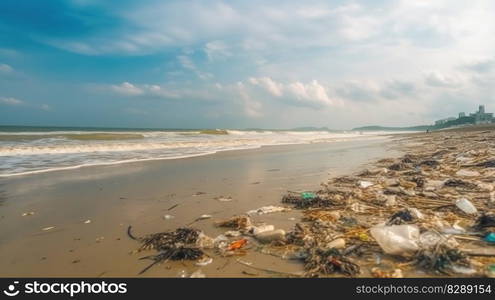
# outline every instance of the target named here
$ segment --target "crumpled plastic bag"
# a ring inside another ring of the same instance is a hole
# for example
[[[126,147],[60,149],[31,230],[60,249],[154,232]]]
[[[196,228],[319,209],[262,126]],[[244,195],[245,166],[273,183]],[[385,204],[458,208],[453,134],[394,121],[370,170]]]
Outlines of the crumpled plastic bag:
[[[380,246],[385,253],[395,255],[410,256],[419,249],[418,243],[420,234],[419,229],[416,225],[397,225],[387,226],[382,224],[374,226],[370,229],[370,233]]]

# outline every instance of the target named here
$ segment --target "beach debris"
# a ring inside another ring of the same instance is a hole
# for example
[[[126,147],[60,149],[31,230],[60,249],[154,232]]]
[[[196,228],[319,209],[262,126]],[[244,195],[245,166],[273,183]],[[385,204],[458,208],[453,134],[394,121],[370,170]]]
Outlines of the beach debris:
[[[277,230],[263,231],[257,234],[255,234],[255,238],[262,243],[270,243],[276,241],[281,241],[285,240],[285,237],[286,233],[284,230],[280,229],[275,229]]]
[[[88,219],[89,220],[87,220],[82,223],[86,224],[90,224],[92,221]]]
[[[195,193],[194,192],[193,196],[199,196],[207,194],[205,193],[207,192],[203,192],[200,191]]]
[[[166,220],[170,220],[176,217],[172,216],[174,215],[165,214],[167,215],[163,215],[163,219]]]
[[[266,206],[256,209],[248,211],[247,214],[251,216],[252,215],[261,215],[279,212],[284,212],[289,210],[288,208],[270,205],[271,206]]]
[[[22,214],[22,217],[29,216],[31,216],[35,214],[35,212],[33,211],[29,211],[31,212],[26,212]]]
[[[282,203],[292,204],[299,209],[316,208],[320,207],[321,208],[334,206],[336,204],[329,199],[323,199],[313,193],[307,194],[302,193],[300,194],[294,193],[289,192],[289,194],[283,196]],[[305,195],[303,198],[303,194]]]
[[[233,200],[232,197],[228,196],[227,197],[221,196],[217,197],[214,198],[214,199],[219,201],[222,202],[229,202]]]
[[[414,254],[419,248],[418,244],[419,236],[419,228],[415,225],[394,225],[390,226],[380,225],[376,225],[369,230],[372,236],[377,242],[385,253],[394,255],[407,256]]]
[[[50,226],[48,227],[42,228],[43,231],[47,231],[51,230],[55,228],[55,226]]]
[[[212,215],[204,214],[195,219],[195,222],[198,221],[204,220],[212,218]]]
[[[475,214],[478,212],[476,208],[468,199],[464,198],[461,198],[454,201],[455,205],[462,211],[467,214]]]
[[[200,266],[205,266],[211,264],[213,262],[213,258],[209,257],[204,257],[202,258],[197,261],[196,261],[195,265]]]
[[[295,222],[293,229],[287,232],[270,224],[255,223],[249,217],[289,210],[285,207],[271,205],[252,210],[243,215],[216,222],[216,226],[229,229],[213,239],[199,231],[196,241],[189,244],[179,243],[163,249],[176,249],[180,247],[202,251],[213,248],[216,255],[245,255],[249,250],[286,259],[296,259],[304,263],[304,276],[316,276],[338,274],[349,276],[370,276],[382,278],[400,278],[408,274],[414,269],[432,276],[455,276],[474,277],[482,275],[495,277],[495,250],[493,246],[495,235],[495,183],[495,131],[462,130],[458,131],[432,132],[427,135],[415,134],[394,138],[407,154],[401,157],[382,159],[366,170],[350,175],[336,177],[321,185],[321,190],[297,192],[288,191],[281,199],[282,203],[302,211],[302,222]],[[286,273],[255,266],[251,262],[237,262],[255,270],[258,277],[267,274],[289,277],[302,275]],[[167,250],[155,250],[158,256],[152,258],[154,263],[172,259]],[[211,257],[199,251],[195,262],[210,261]],[[292,214],[288,220],[296,220]],[[363,267],[369,272],[360,272]]]
[[[240,249],[245,246],[248,242],[248,240],[246,239],[242,239],[235,241],[229,244],[228,248],[226,248],[230,251],[234,251]]]
[[[495,243],[495,232],[491,232],[489,233],[485,236],[484,240],[489,243]]]
[[[166,262],[169,260],[196,260],[203,257],[205,255],[201,248],[197,244],[198,241],[202,232],[199,230],[185,227],[172,231],[150,234],[143,237],[135,237],[131,231],[132,227],[130,225],[127,231],[128,236],[132,239],[139,241],[141,244],[137,251],[151,250],[155,250],[159,253],[155,255],[151,255],[140,258],[140,260],[147,259],[154,261],[139,273],[140,275],[156,264]]]
[[[262,233],[264,232],[271,231],[275,230],[275,227],[272,225],[261,225],[259,226],[254,226],[250,228],[249,232],[253,234],[253,235],[257,235]]]
[[[425,269],[430,270],[436,271],[443,274],[449,274],[453,272],[466,271],[459,267],[469,268],[472,266],[467,258],[466,254],[459,250],[449,247],[445,244],[439,244],[438,246],[433,248],[427,249],[423,249],[419,251],[415,258],[416,264],[420,267]]]
[[[326,248],[330,249],[333,248],[337,249],[341,249],[345,248],[346,244],[346,243],[345,239],[341,238],[339,238],[332,241],[326,245]]]
[[[251,227],[252,227],[252,223],[250,217],[241,215],[242,216],[235,216],[229,219],[223,221],[215,222],[216,226],[221,227],[233,228],[237,230],[245,230]]]
[[[374,185],[374,183],[367,181],[359,181],[359,187],[364,189]]]
[[[318,249],[313,250],[305,261],[305,268],[308,276],[313,277],[318,276],[319,273],[326,274],[340,273],[346,275],[350,276],[354,276],[360,273],[360,267],[350,259],[344,256],[338,249],[333,248],[328,250]]]
[[[495,214],[482,214],[476,221],[474,228],[479,230],[492,227],[495,227]]]
[[[387,225],[399,225],[409,223],[411,222],[416,218],[412,215],[410,210],[406,209],[407,210],[403,210],[399,211],[392,215],[387,223]]]

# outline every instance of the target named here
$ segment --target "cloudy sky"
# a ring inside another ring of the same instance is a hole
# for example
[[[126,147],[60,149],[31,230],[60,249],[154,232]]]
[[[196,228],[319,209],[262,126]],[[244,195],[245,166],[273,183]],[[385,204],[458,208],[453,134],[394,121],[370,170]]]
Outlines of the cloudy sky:
[[[478,104],[485,104],[488,111],[495,111],[495,1],[490,0],[300,1],[247,1],[75,0],[57,1],[1,0],[0,5],[0,124],[35,125],[141,127],[194,128],[289,128],[301,126],[326,126],[337,130],[366,125],[404,126],[430,123],[437,119],[475,110]]]

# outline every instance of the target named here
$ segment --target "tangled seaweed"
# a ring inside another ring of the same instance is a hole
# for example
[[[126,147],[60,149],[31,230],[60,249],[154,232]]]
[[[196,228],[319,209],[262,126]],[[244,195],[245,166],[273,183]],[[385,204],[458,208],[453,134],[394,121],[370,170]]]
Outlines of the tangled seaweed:
[[[138,250],[139,251],[149,250],[153,249],[159,251],[158,255],[152,255],[140,258],[140,260],[147,259],[153,260],[154,261],[138,274],[142,274],[156,264],[166,262],[169,260],[194,260],[203,256],[204,252],[195,244],[198,240],[200,232],[199,230],[190,228],[178,228],[178,230],[151,234],[141,237],[135,237],[131,231],[132,226],[129,226],[127,232],[129,237],[142,243]]]
[[[315,208],[324,208],[334,206],[337,204],[328,199],[323,199],[318,196],[317,196],[313,198],[304,199],[298,195],[288,194],[289,195],[284,195],[282,199],[282,203],[284,203],[293,204],[296,208],[300,209]]]
[[[360,267],[342,254],[339,250],[333,248],[328,250],[318,249],[311,251],[305,261],[305,269],[307,270],[307,274],[313,277],[318,275],[318,273],[326,274],[330,274],[339,273],[349,276],[354,276],[360,273]]]
[[[447,275],[451,274],[450,270],[451,270],[453,266],[458,265],[469,266],[470,264],[467,258],[466,254],[459,250],[451,248],[444,244],[441,244],[433,249],[421,250],[416,256],[416,265],[425,269],[430,270],[434,270]]]

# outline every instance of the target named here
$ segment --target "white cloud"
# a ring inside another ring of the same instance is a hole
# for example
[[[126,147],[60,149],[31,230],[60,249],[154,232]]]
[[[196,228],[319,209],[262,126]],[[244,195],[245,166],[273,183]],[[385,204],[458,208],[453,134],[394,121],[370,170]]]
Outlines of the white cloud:
[[[436,87],[453,87],[451,88],[459,87],[462,83],[461,79],[457,76],[449,76],[437,71],[433,71],[428,73],[425,75],[425,81],[428,85]]]
[[[13,68],[10,65],[6,64],[1,64],[0,62],[0,73],[9,73],[13,72]]]
[[[0,104],[2,104],[12,106],[17,106],[26,104],[24,102],[24,101],[11,97],[0,97]]]
[[[118,85],[113,85],[110,87],[114,92],[127,96],[134,96],[143,95],[144,91],[136,86],[128,82],[123,82],[122,84]]]

